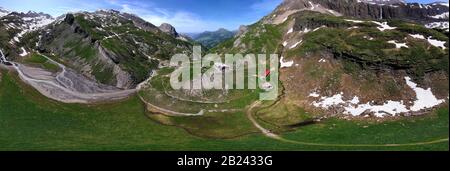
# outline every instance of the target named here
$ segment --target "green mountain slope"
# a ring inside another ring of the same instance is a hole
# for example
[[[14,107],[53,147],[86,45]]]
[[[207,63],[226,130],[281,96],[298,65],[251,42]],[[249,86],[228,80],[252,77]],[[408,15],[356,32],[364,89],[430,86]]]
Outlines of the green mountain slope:
[[[146,79],[154,69],[157,69],[160,63],[165,63],[173,54],[180,53],[189,53],[193,43],[178,39],[163,32],[154,26],[133,15],[110,10],[111,11],[99,11],[92,13],[85,12],[83,13],[67,14],[54,23],[39,31],[30,33],[26,35],[29,49],[38,49],[38,51],[61,61],[68,66],[104,84],[112,85],[121,88],[130,88]]]

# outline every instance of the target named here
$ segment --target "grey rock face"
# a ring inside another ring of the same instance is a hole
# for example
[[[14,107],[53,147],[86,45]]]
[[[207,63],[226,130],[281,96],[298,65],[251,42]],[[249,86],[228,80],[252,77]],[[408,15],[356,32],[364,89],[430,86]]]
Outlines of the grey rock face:
[[[247,33],[248,27],[249,26],[241,25],[239,28],[238,32],[236,33],[235,37],[239,36],[245,33],[246,31]]]
[[[167,23],[164,23],[160,25],[159,28],[162,31],[166,33],[175,37],[178,37],[179,35],[176,30],[173,26]]]
[[[306,9],[311,9],[313,4],[316,5],[320,5],[328,9],[333,10],[347,16],[359,18],[374,19],[400,19],[413,21],[421,23],[426,23],[438,21],[442,21],[444,20],[430,17],[432,16],[438,15],[449,11],[449,7],[445,5],[438,3],[429,4],[407,3],[401,0],[392,0],[388,1],[376,0],[286,0],[279,6],[278,6],[276,11],[282,11]]]
[[[222,28],[215,31],[208,31],[201,33],[193,39],[197,42],[208,48],[211,48],[230,38],[234,37],[234,36],[236,32],[230,31]]]
[[[407,3],[403,0],[360,0],[361,2],[371,4],[386,5],[402,4],[403,4]]]

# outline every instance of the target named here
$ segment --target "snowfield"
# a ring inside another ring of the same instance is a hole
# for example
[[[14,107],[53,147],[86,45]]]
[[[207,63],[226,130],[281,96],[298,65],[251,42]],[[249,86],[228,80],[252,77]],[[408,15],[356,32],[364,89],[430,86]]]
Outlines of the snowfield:
[[[418,39],[427,40],[429,44],[431,44],[433,46],[444,49],[444,50],[446,49],[445,44],[446,42],[445,41],[441,41],[436,39],[432,39],[432,37],[429,37],[426,39],[425,36],[418,34],[410,34],[411,37]]]
[[[28,55],[28,53],[23,46],[22,48],[21,46],[22,53],[20,54],[19,55],[23,57]]]
[[[54,18],[49,18],[45,16],[40,16],[36,17],[27,17],[23,18],[24,23],[18,26],[14,24],[14,28],[18,28],[23,30],[15,36],[10,42],[12,44],[15,42],[20,42],[20,37],[21,39],[23,35],[29,32],[36,30],[45,26],[46,26],[56,20],[52,19]]]
[[[429,23],[424,26],[427,28],[437,28],[445,30],[448,32],[449,30],[449,22],[431,22],[433,23]]]
[[[424,39],[426,38],[422,35],[418,34],[408,34],[412,37],[418,39]]]
[[[399,49],[403,47],[405,48],[409,48],[410,47],[405,44],[407,43],[398,43],[394,40],[390,40],[392,41],[388,41],[388,43],[393,44],[395,44],[396,48]]]
[[[396,29],[396,27],[392,27],[387,24],[387,22],[382,22],[382,23],[374,21],[371,22],[374,23],[380,26],[378,27],[377,27],[380,31],[391,30]]]
[[[430,37],[427,39],[430,44],[436,47],[437,47],[441,48],[445,50],[446,49],[445,44],[446,42],[445,41],[441,41],[436,39],[433,39]]]
[[[444,12],[446,13],[438,14],[440,15],[430,16],[431,18],[440,19],[448,19],[449,17],[449,12]]]
[[[317,92],[313,92],[309,94],[309,97],[320,97],[320,93],[319,95]]]
[[[284,68],[291,67],[294,63],[294,61],[293,60],[286,62],[284,62],[284,57],[281,57],[280,60],[280,68]]]
[[[356,23],[363,23],[366,21],[357,20],[345,19],[345,21]]]
[[[416,98],[417,100],[413,103],[415,104],[411,107],[411,111],[420,111],[420,110],[433,107],[442,103],[446,101],[444,100],[438,100],[433,94],[431,90],[431,88],[425,89],[419,87],[418,88],[416,83],[412,82],[410,77],[405,77],[406,82],[408,86],[414,90],[416,94]]]
[[[344,114],[355,116],[359,116],[363,114],[368,112],[372,113],[377,117],[383,117],[387,115],[395,116],[402,113],[415,112],[434,107],[441,104],[446,101],[442,99],[438,99],[432,94],[431,88],[425,89],[418,87],[416,83],[412,82],[410,77],[405,77],[406,84],[415,92],[416,96],[416,100],[414,101],[412,106],[407,107],[403,101],[395,101],[389,100],[380,105],[375,105],[369,102],[364,104],[360,104],[359,97],[355,96],[352,100],[344,100],[343,98],[344,92],[334,95],[330,97],[320,97],[320,94],[314,92],[310,93],[309,97],[320,98],[320,100],[312,102],[313,106],[325,109],[328,109],[333,106],[344,107]]]

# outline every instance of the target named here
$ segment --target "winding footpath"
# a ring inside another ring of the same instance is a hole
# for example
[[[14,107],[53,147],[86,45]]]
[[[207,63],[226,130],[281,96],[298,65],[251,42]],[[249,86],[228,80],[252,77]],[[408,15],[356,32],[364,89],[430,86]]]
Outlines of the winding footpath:
[[[201,110],[197,113],[186,113],[178,112],[163,108],[159,107],[148,102],[141,96],[139,95],[140,100],[145,104],[146,104],[146,106],[151,108],[156,111],[165,115],[172,116],[202,116],[204,114],[204,110]]]

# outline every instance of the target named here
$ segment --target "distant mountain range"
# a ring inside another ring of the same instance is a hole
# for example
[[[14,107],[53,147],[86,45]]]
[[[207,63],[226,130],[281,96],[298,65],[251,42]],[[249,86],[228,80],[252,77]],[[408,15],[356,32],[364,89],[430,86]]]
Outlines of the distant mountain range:
[[[189,36],[195,41],[199,43],[208,48],[211,48],[219,44],[224,41],[233,37],[237,32],[235,31],[230,31],[226,29],[222,28],[219,29],[215,31],[206,31],[201,33],[197,33],[187,34]]]
[[[6,10],[1,7],[0,8],[0,17],[2,17],[10,13],[9,12],[9,11]]]
[[[88,78],[95,80],[102,84],[108,85],[123,89],[132,88],[150,76],[152,69],[155,69],[173,54],[178,53],[189,53],[193,43],[176,33],[175,29],[166,24],[159,28],[135,15],[111,10],[99,10],[95,12],[82,12],[65,14],[55,19],[46,14],[33,12],[23,13],[11,12],[1,17],[0,24],[0,42],[1,48],[9,60],[18,60],[22,57],[36,53],[57,57],[59,61]]]

